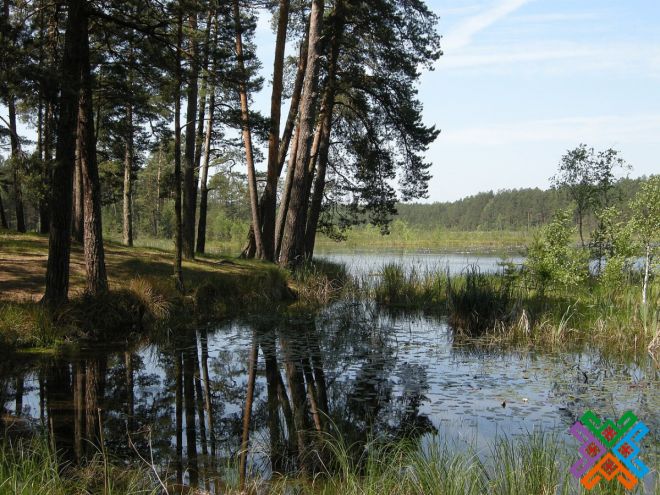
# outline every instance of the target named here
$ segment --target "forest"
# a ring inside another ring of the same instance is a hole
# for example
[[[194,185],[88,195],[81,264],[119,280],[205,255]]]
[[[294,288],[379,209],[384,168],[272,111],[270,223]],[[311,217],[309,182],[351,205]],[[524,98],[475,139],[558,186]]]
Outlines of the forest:
[[[9,118],[3,120],[2,135],[10,151],[3,165],[3,192],[13,204],[16,231],[24,232],[29,226],[49,235],[49,259],[44,300],[56,304],[67,299],[71,238],[83,243],[88,276],[87,289],[92,295],[107,288],[103,250],[103,210],[121,197],[122,242],[130,247],[134,238],[134,183],[155,182],[155,187],[143,188],[143,200],[156,208],[149,219],[155,233],[166,216],[175,248],[174,272],[179,285],[183,284],[181,262],[205,251],[209,196],[214,188],[215,164],[225,164],[244,173],[250,216],[245,255],[292,266],[312,256],[318,226],[346,225],[357,215],[367,215],[374,224],[386,224],[398,199],[424,196],[429,176],[423,153],[439,132],[423,124],[413,81],[441,55],[435,17],[422,2],[380,2],[376,5],[349,2],[269,3],[276,29],[270,115],[264,116],[251,111],[252,94],[263,84],[254,55],[255,7],[238,2],[65,2],[15,2],[3,1],[2,33],[3,67],[2,94]],[[256,164],[264,161],[265,177],[258,183]],[[18,122],[25,122],[30,136],[20,136]],[[172,198],[173,208],[165,208],[164,200]]]

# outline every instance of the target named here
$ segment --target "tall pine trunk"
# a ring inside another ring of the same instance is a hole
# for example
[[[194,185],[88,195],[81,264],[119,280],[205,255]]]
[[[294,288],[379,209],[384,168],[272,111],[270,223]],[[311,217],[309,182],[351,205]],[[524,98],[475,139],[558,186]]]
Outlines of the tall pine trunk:
[[[205,34],[201,67],[199,73],[201,80],[199,84],[197,127],[196,136],[194,158],[194,176],[193,201],[196,210],[198,190],[198,182],[202,158],[202,151],[205,138],[206,103],[209,89],[209,75],[208,71],[209,65],[209,53],[211,45],[211,33],[214,16],[214,10],[209,10],[206,21]],[[218,43],[214,40],[213,47]]]
[[[275,238],[275,257],[279,260],[281,252],[281,247],[290,199],[295,169],[295,165],[298,147],[300,131],[300,127],[297,127],[296,134],[292,146],[287,169],[287,173],[284,187],[277,216]]]
[[[291,266],[301,262],[304,254],[304,242],[308,195],[306,191],[310,182],[308,168],[315,123],[318,94],[318,76],[321,53],[321,34],[324,5],[324,0],[313,0],[310,14],[308,59],[299,112],[299,123],[300,131],[298,149],[289,205],[284,229],[279,262],[284,266]]]
[[[197,27],[197,14],[195,13],[189,18],[189,26],[191,31],[190,42],[190,70],[188,79],[187,98],[184,162],[183,191],[183,257],[189,259],[194,259],[195,237],[195,219],[196,199],[195,166],[196,127],[197,115],[199,67],[198,54],[198,44],[194,38]]]
[[[320,137],[316,161],[316,173],[314,181],[314,191],[310,203],[305,238],[305,257],[310,259],[313,255],[318,224],[323,198],[330,143],[332,121],[335,99],[337,66],[344,24],[343,0],[339,0],[336,5],[332,21],[332,35],[330,45],[330,51],[327,76],[323,101],[321,106]]]
[[[289,4],[289,0],[279,0],[279,15],[276,39],[271,100],[267,173],[266,184],[261,199],[261,209],[262,235],[264,247],[263,258],[272,261],[274,260],[277,185],[280,173],[278,165],[280,137],[280,125],[283,83],[284,56],[285,52]]]
[[[213,127],[215,99],[214,92],[215,88],[212,84],[209,99],[209,106],[208,119],[204,147],[205,153],[200,175],[200,197],[199,214],[196,247],[198,253],[205,253],[206,228],[208,199],[208,189],[207,185]]]
[[[247,76],[245,68],[243,51],[241,22],[240,15],[239,0],[233,0],[233,11],[235,24],[236,46],[236,51],[239,74],[240,79],[239,84],[239,94],[241,109],[241,119],[242,135],[245,149],[247,166],[248,184],[252,222],[252,226],[255,239],[256,255],[261,258],[264,252],[264,247],[261,234],[258,201],[258,195],[250,123],[247,89]]]
[[[10,144],[11,148],[12,182],[14,198],[16,221],[16,230],[23,233],[26,232],[24,209],[20,171],[21,159],[21,154],[19,138],[17,132],[15,103],[13,95],[7,97],[7,103],[9,118]],[[8,0],[5,0],[5,13],[8,19]]]
[[[0,227],[4,229],[8,229],[8,225],[5,211],[2,199],[1,190],[0,192]]]
[[[133,116],[133,107],[131,103],[126,104],[126,128],[124,162],[123,195],[123,244],[126,246],[133,246],[133,229],[132,206],[132,171],[134,159],[134,139]]]
[[[83,146],[81,124],[81,115],[80,117],[81,108],[79,108],[79,113],[78,126],[76,140],[76,153],[74,169],[73,184],[72,224],[72,239],[82,244],[83,240],[84,219],[83,188],[83,184],[81,166],[81,159]]]
[[[96,295],[106,292],[108,288],[108,284],[105,263],[102,230],[101,195],[96,152],[96,135],[94,131],[94,117],[92,93],[92,76],[90,63],[88,21],[87,14],[83,18],[83,42],[81,46],[81,85],[79,123],[79,137],[81,144],[80,162],[84,205],[83,204],[84,220],[84,254],[86,270],[86,292],[91,295]]]
[[[11,160],[12,184],[14,199],[16,222],[16,230],[19,232],[26,232],[20,173],[21,155],[19,138],[17,132],[15,99],[11,89],[4,83],[1,88],[8,111],[11,154]],[[7,35],[7,30],[11,29],[10,22],[10,17],[9,0],[4,0],[3,4],[2,17],[0,24],[0,41],[2,45],[9,46],[12,42]]]
[[[182,77],[181,60],[183,37],[183,27],[182,8],[179,4],[177,35],[177,46],[175,76],[176,77],[175,100],[174,145],[174,173],[175,213],[175,248],[174,271],[175,284],[178,290],[183,292],[184,288],[182,265],[182,232],[181,197],[181,129],[180,125]]]
[[[281,175],[294,131],[305,72],[307,60],[308,38],[306,34],[304,39],[300,46],[297,69],[291,99],[287,120],[279,144],[277,164],[277,177]],[[246,258],[253,258],[256,250],[253,229],[250,227],[247,244],[243,250],[242,256]],[[279,227],[280,217],[279,212],[275,222],[274,255],[274,259],[277,260],[279,256],[279,246],[281,242],[281,237],[277,235]],[[260,212],[263,206],[265,189],[260,201]],[[295,151],[293,151],[294,158],[295,160]]]
[[[70,246],[73,169],[75,160],[75,140],[79,100],[81,57],[80,49],[83,39],[82,18],[85,5],[83,0],[67,0],[68,13],[63,54],[60,73],[61,94],[60,99],[55,163],[53,167],[48,261],[47,266],[45,290],[43,300],[45,304],[55,306],[65,302],[68,296],[69,279]]]

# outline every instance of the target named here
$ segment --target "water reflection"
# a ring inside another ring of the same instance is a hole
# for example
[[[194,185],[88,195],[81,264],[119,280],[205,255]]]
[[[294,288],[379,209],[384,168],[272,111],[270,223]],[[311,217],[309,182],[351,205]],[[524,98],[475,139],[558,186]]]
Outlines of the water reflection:
[[[87,349],[70,355],[6,359],[0,365],[0,404],[3,426],[12,435],[41,427],[47,430],[64,460],[83,463],[102,448],[119,459],[151,460],[177,484],[194,484],[218,493],[223,480],[241,481],[246,477],[298,471],[313,473],[328,454],[323,447],[323,434],[337,432],[358,451],[371,436],[397,438],[435,433],[446,439],[480,445],[500,434],[519,434],[542,428],[564,433],[577,415],[588,407],[610,418],[632,408],[656,435],[660,431],[658,373],[645,359],[630,363],[606,361],[596,353],[538,354],[528,350],[491,351],[456,344],[444,322],[415,314],[384,314],[368,304],[341,302],[316,315],[298,314],[233,322],[217,328],[202,328],[130,349]],[[657,435],[648,440],[657,444]]]

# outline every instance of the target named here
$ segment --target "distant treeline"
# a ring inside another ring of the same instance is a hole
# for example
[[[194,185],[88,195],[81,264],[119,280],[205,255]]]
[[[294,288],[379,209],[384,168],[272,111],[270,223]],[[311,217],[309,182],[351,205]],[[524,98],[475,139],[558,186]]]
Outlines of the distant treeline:
[[[548,222],[557,210],[570,206],[571,200],[566,191],[561,189],[522,188],[483,192],[452,202],[437,202],[429,204],[397,204],[398,218],[412,228],[443,228],[448,230],[469,231],[481,230],[486,231],[500,230],[507,231],[532,229]],[[611,202],[622,209],[626,213],[626,204],[635,194],[646,177],[632,179],[625,178],[618,181],[611,195]],[[587,216],[585,224],[590,226],[594,221],[592,216]]]

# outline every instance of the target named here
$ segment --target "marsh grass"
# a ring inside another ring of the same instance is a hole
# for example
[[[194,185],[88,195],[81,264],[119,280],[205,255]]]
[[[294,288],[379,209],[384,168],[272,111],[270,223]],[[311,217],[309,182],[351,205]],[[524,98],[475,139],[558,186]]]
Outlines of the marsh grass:
[[[129,468],[109,461],[104,453],[100,452],[83,466],[77,467],[61,462],[46,440],[42,438],[22,439],[12,442],[5,440],[0,451],[0,495],[59,495],[82,494],[125,495],[155,495],[161,493],[151,474],[145,469],[134,467]]]
[[[419,309],[430,308],[443,302],[443,289],[448,283],[448,274],[441,272],[420,272],[414,268],[406,271],[402,265],[394,263],[388,263],[381,269],[378,280],[371,288],[376,302],[387,305],[398,307],[405,307]]]
[[[510,344],[535,344],[552,347],[580,344],[594,345],[604,350],[619,352],[624,349],[631,353],[650,352],[657,357],[660,350],[660,280],[654,280],[650,287],[647,306],[641,303],[639,280],[631,276],[613,289],[593,282],[585,286],[562,290],[540,290],[528,284],[520,274],[506,269],[498,273],[482,273],[475,267],[468,267],[461,275],[451,276],[442,271],[420,273],[397,264],[384,265],[376,281],[369,286],[363,285],[367,297],[372,297],[380,305],[402,309],[423,310],[429,313],[447,315],[449,322],[457,337],[479,338],[483,342],[495,345]]]
[[[358,281],[349,275],[345,265],[315,258],[302,264],[292,272],[292,282],[302,303],[307,305],[318,306],[326,305],[341,298],[352,298],[358,291]]]

